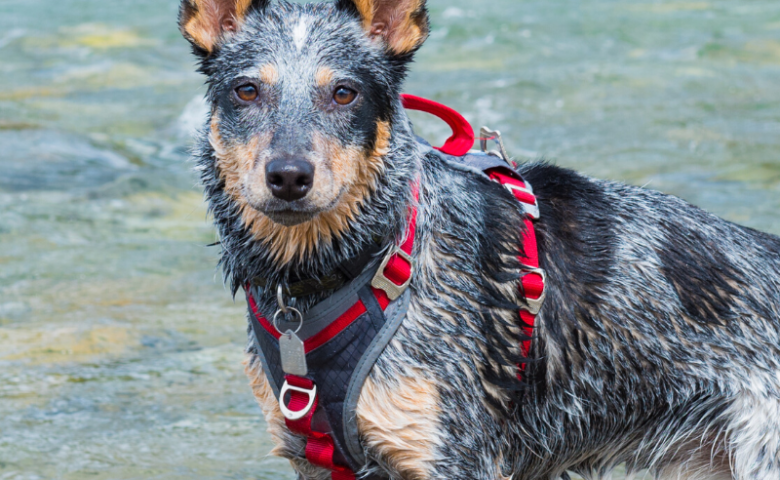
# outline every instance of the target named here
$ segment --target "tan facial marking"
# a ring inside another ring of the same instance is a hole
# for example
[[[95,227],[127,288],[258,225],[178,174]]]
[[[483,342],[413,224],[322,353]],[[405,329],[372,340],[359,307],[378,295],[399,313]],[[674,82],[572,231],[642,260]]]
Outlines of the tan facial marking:
[[[437,458],[436,454],[441,428],[438,422],[440,413],[439,396],[435,383],[427,379],[423,372],[417,372],[414,376],[378,381],[371,376],[366,380],[358,402],[356,414],[359,432],[369,448],[380,455],[381,459],[397,471],[402,478],[415,479],[428,479],[430,471]]]
[[[271,64],[267,64],[260,68],[260,80],[264,83],[268,85],[274,85],[278,83],[279,79],[279,73],[275,65]]]
[[[315,78],[316,84],[320,87],[326,87],[332,83],[335,75],[334,71],[328,67],[320,67],[317,71]]]
[[[217,160],[216,165],[221,178],[225,181],[225,191],[240,203],[242,207],[247,203],[242,194],[244,183],[248,174],[252,172],[259,152],[267,149],[271,139],[271,133],[254,137],[246,144],[237,144],[227,145],[223,140],[219,131],[219,117],[215,114],[212,119],[209,140],[214,149]],[[264,172],[262,170],[253,175],[253,180],[265,182]],[[258,179],[258,175],[262,177]]]
[[[389,124],[385,122],[378,122],[375,147],[369,155],[357,147],[342,147],[338,140],[315,134],[313,139],[314,151],[321,161],[319,168],[327,168],[331,171],[332,181],[321,182],[315,178],[315,186],[307,197],[314,204],[322,204],[341,195],[339,202],[330,209],[319,214],[312,220],[290,227],[278,224],[250,205],[245,195],[247,185],[262,189],[265,183],[264,168],[254,168],[261,163],[258,158],[268,151],[272,133],[254,137],[248,144],[227,145],[219,133],[219,116],[216,112],[212,119],[209,140],[215,152],[219,174],[225,182],[225,190],[239,206],[244,224],[252,233],[255,238],[263,242],[277,263],[286,264],[295,259],[301,259],[342,236],[358,213],[361,205],[375,191],[378,179],[384,168],[383,157],[389,153],[391,132]]]

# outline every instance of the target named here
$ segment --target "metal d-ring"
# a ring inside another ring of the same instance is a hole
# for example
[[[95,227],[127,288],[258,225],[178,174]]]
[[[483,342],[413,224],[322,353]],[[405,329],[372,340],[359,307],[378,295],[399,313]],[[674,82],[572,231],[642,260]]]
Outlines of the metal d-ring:
[[[281,412],[285,418],[291,421],[296,421],[301,419],[307,415],[311,410],[317,398],[317,388],[315,384],[310,390],[308,389],[302,388],[291,385],[285,380],[279,396],[279,403]],[[293,391],[303,393],[307,395],[308,399],[307,405],[302,410],[296,411],[292,411],[285,405],[284,398],[288,392]]]
[[[297,329],[292,333],[296,334],[302,329],[304,321],[303,316],[300,311],[295,308],[291,307],[285,307],[286,311],[280,308],[276,313],[273,318],[273,325],[276,330],[279,334],[284,335],[285,333],[280,330],[278,326],[278,319],[280,314],[292,313],[297,315],[299,319],[299,325]]]

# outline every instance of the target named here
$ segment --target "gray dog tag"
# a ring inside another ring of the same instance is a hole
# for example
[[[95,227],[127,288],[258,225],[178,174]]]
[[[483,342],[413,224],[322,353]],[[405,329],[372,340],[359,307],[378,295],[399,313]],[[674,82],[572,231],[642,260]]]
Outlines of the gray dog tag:
[[[289,330],[279,338],[279,344],[282,367],[283,371],[287,374],[298,376],[306,376],[308,372],[304,343],[292,330]]]

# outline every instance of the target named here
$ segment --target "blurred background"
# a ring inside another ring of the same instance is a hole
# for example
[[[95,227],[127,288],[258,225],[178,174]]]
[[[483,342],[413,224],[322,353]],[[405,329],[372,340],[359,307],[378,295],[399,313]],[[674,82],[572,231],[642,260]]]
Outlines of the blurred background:
[[[241,371],[245,336],[244,305],[233,302],[215,268],[218,250],[206,246],[216,240],[187,153],[192,131],[203,123],[202,80],[176,25],[177,0],[0,0],[0,480],[67,479],[293,479],[286,462],[267,457],[266,428]],[[510,152],[521,160],[538,157],[600,177],[623,181],[674,194],[739,223],[780,235],[780,3],[775,0],[648,1],[570,0],[429,0],[434,29],[408,81],[406,92],[433,98],[461,110],[477,129],[484,124],[503,130]],[[444,124],[415,113],[418,133],[439,144],[448,134]]]

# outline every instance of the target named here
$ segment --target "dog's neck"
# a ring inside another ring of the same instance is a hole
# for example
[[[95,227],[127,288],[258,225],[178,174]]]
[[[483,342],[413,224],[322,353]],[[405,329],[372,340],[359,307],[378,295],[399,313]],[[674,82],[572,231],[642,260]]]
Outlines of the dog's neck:
[[[364,249],[379,240],[384,246],[395,241],[405,232],[407,208],[412,198],[412,183],[421,165],[421,149],[413,134],[410,121],[399,102],[392,120],[390,150],[384,158],[385,169],[373,194],[366,198],[359,213],[339,238],[327,242],[304,257],[282,265],[271,255],[262,238],[256,238],[244,228],[240,220],[240,214],[218,187],[218,172],[203,171],[203,179],[221,237],[222,254],[221,263],[225,277],[235,293],[252,278],[261,277],[271,286],[279,285],[286,286],[292,278],[318,278],[330,273],[347,260],[356,256]],[[296,302],[299,308],[306,309],[326,297],[328,293],[314,295]],[[269,291],[266,295],[270,303],[273,293]]]

